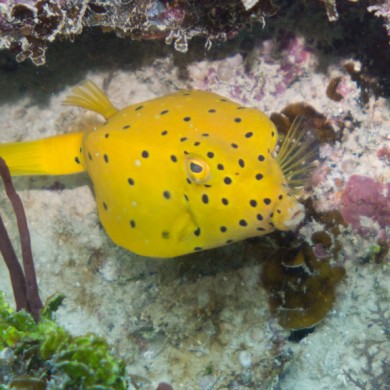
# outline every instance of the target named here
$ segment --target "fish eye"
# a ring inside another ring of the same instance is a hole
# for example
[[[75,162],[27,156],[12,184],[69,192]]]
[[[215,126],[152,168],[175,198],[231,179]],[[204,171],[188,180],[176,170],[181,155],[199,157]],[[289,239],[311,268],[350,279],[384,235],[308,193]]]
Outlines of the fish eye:
[[[190,180],[194,183],[200,184],[204,183],[209,180],[210,176],[210,168],[206,161],[199,156],[187,155],[185,159],[186,169],[187,175]]]
[[[190,171],[195,174],[198,174],[203,172],[204,168],[202,165],[197,162],[191,161],[190,166]]]

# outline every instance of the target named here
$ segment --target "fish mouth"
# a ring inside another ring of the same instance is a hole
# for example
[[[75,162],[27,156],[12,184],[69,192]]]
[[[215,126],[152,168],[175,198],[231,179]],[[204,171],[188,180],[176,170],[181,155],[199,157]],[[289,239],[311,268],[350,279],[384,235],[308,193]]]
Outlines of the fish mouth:
[[[289,208],[289,216],[283,223],[284,227],[285,228],[280,230],[294,230],[303,220],[305,216],[305,210],[303,205],[299,203],[295,203],[297,204]]]

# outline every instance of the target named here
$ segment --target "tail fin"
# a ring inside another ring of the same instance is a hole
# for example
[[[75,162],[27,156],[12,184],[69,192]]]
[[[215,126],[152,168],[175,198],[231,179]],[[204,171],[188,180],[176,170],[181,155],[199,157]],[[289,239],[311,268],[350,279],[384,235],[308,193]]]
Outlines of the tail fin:
[[[85,171],[81,150],[83,137],[83,132],[76,132],[32,141],[12,143],[0,144],[0,156],[4,159],[8,166],[12,175],[60,175],[71,174]]]

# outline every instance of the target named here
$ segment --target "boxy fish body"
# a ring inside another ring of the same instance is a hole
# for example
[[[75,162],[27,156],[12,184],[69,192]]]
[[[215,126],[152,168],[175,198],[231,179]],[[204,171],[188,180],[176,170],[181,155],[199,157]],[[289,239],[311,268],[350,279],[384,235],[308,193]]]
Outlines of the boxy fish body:
[[[293,230],[304,216],[303,208],[289,192],[287,181],[279,164],[273,155],[277,142],[277,129],[264,113],[256,109],[246,108],[216,94],[197,90],[182,91],[117,110],[99,88],[88,81],[75,89],[64,103],[90,109],[103,115],[107,119],[103,125],[89,132],[67,134],[35,141],[0,145],[0,154],[8,164],[12,174],[67,174],[87,171],[93,183],[100,220],[109,236],[119,245],[141,255],[166,258],[220,246],[250,237],[264,235],[274,230]]]

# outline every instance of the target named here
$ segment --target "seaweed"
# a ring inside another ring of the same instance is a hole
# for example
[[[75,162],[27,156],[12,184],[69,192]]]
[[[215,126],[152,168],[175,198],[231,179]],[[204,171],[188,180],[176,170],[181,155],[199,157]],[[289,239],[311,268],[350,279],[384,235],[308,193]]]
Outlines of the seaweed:
[[[48,300],[44,307],[39,295],[27,221],[22,202],[13,185],[8,167],[2,158],[0,158],[0,175],[3,181],[6,193],[12,205],[16,217],[20,238],[23,261],[23,269],[18,259],[3,220],[0,215],[0,250],[9,271],[16,304],[17,311],[13,310],[6,301],[4,292],[0,292],[0,347],[3,351],[3,358],[0,367],[0,377],[8,379],[11,388],[46,388],[46,383],[59,384],[65,388],[72,386],[82,386],[82,388],[96,388],[96,384],[103,388],[126,389],[126,383],[124,377],[125,363],[121,360],[116,358],[111,354],[109,346],[104,338],[91,334],[75,337],[71,336],[66,330],[54,321],[54,314],[64,299],[63,295],[58,294]]]
[[[33,383],[54,385],[58,388],[80,388],[87,389],[94,388],[106,389],[104,388],[126,389],[125,372],[125,365],[123,361],[114,357],[110,351],[111,349],[104,338],[91,333],[82,336],[74,337],[53,319],[54,313],[61,303],[64,297],[60,295],[56,295],[47,302],[42,311],[40,322],[36,323],[31,315],[24,310],[16,312],[9,306],[5,299],[5,294],[0,292],[0,348],[7,350],[7,357],[0,366],[0,376],[10,378],[9,384],[11,388],[25,388]]]
[[[280,326],[293,331],[304,329],[309,329],[317,325],[331,309],[336,298],[336,288],[338,284],[345,276],[345,269],[341,266],[330,266],[330,259],[319,259],[315,254],[312,248],[305,242],[295,248],[280,248],[270,256],[264,266],[261,276],[263,286],[268,291],[270,311],[277,317]]]
[[[22,202],[13,185],[10,172],[4,160],[0,156],[0,174],[3,181],[6,193],[12,205],[16,217],[22,252],[24,272],[17,257],[1,216],[0,217],[0,250],[2,254],[9,271],[16,303],[17,310],[24,309],[29,312],[37,323],[43,305],[39,296],[35,270],[32,253],[30,236],[28,228],[27,221]]]

